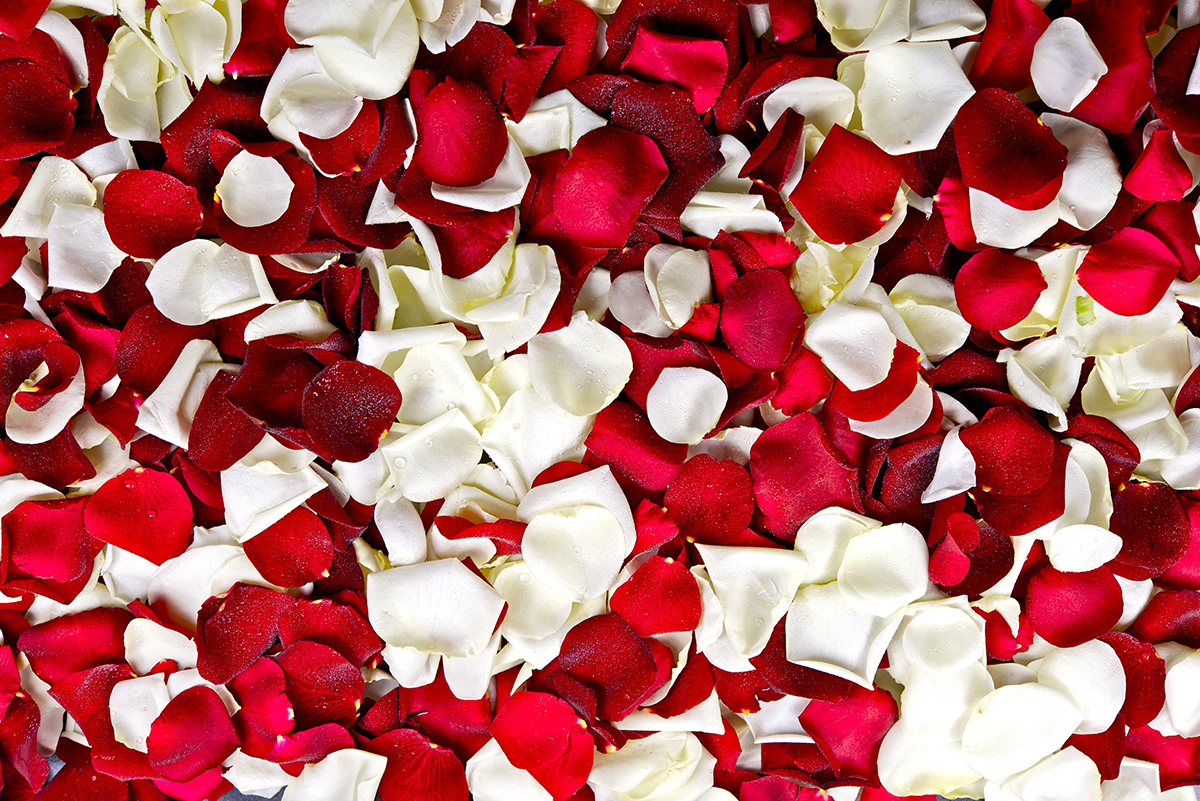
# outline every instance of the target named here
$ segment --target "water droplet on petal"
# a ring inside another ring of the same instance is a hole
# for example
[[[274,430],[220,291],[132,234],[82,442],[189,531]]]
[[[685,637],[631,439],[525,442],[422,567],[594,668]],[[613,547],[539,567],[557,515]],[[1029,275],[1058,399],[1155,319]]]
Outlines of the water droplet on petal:
[[[157,515],[157,511],[155,510],[149,510],[148,513],[148,518],[152,519],[156,517]]]

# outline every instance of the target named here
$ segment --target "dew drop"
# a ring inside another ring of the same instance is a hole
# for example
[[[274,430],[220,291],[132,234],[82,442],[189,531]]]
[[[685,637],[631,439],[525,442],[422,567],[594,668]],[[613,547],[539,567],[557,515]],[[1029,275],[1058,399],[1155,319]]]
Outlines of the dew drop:
[[[157,511],[155,510],[149,510],[148,513],[148,518],[152,519],[157,517]]]
[[[431,377],[435,375],[435,371],[431,368],[426,370],[426,374]]]
[[[419,381],[421,376],[417,373],[413,373],[412,376],[412,380],[415,381]]]
[[[578,555],[582,553],[582,549],[579,545],[574,548],[574,553]]]
[[[530,575],[523,573],[519,575],[519,581],[523,583],[528,583],[530,580]]]
[[[394,461],[394,465],[398,468],[403,468],[406,464],[406,459],[401,457],[397,457]]]
[[[457,408],[457,404],[453,402],[449,402],[447,405],[447,410],[449,411],[453,410]]]
[[[137,481],[132,478],[126,478],[123,483],[124,488],[130,490],[135,489],[137,485]]]

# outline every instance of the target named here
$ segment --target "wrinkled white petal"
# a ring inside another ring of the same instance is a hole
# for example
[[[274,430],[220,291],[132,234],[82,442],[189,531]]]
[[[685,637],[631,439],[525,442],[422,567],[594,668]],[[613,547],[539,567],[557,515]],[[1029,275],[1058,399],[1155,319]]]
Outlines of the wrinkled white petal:
[[[623,748],[611,753],[597,753],[589,780],[590,785],[618,793],[629,799],[672,798],[696,798],[712,785],[712,771],[716,760],[703,747],[697,737],[689,732],[662,732],[637,740],[630,740]],[[684,794],[684,787],[694,787],[693,794]]]
[[[1138,448],[1143,460],[1173,459],[1186,451],[1188,441],[1170,402],[1163,391],[1154,389],[1132,393],[1128,399],[1114,399],[1094,370],[1084,385],[1081,395],[1082,407],[1085,412],[1107,418],[1125,432]]]
[[[209,321],[235,315],[263,305],[272,305],[277,302],[258,256],[241,252],[227,244],[218,245],[208,240],[193,240],[171,250],[156,262],[146,283],[156,306],[167,318],[184,325],[199,325]]]
[[[548,246],[523,243],[515,248],[510,276],[498,299],[478,307],[463,315],[466,320],[477,324],[487,346],[489,355],[495,357],[514,350],[529,341],[545,324],[561,286],[561,275],[553,250]]]
[[[493,176],[476,185],[465,187],[453,187],[432,183],[430,191],[434,198],[447,202],[484,211],[500,211],[520,203],[531,178],[531,174],[520,148],[516,141],[510,137],[505,155]]]
[[[419,47],[418,26],[412,9],[407,0],[390,3],[385,16],[391,16],[390,24],[374,35],[366,52],[362,42],[317,43],[313,48],[318,61],[325,72],[347,90],[366,99],[381,100],[398,93],[406,81],[412,68]]]
[[[794,543],[794,549],[804,554],[809,564],[806,584],[824,584],[836,580],[848,546],[852,540],[869,529],[880,527],[880,522],[838,507],[828,507],[812,515],[798,530]]]
[[[114,737],[116,741],[136,751],[147,753],[146,741],[150,733],[152,724],[171,699],[162,673],[129,679],[116,683],[109,698],[109,711],[111,716]]]
[[[137,426],[144,431],[182,448],[186,448],[194,418],[209,384],[224,363],[218,349],[209,340],[192,340],[186,344],[166,377],[138,409]]]
[[[151,17],[151,27],[155,40],[174,64],[197,86],[207,80],[218,84],[223,77],[223,64],[226,59],[225,46],[229,26],[224,16],[213,6],[201,2],[193,5],[188,9],[165,15],[161,6],[155,9]]]
[[[527,562],[521,561],[505,566],[493,580],[494,587],[507,603],[508,608],[500,629],[506,638],[518,637],[531,638],[544,637],[558,630],[570,617],[572,606],[571,601],[536,577]]]
[[[1101,777],[1094,761],[1074,747],[1069,747],[1048,757],[1029,769],[1010,779],[1002,785],[1002,790],[1016,798],[1037,801],[1099,801],[1101,797]]]
[[[288,785],[283,794],[283,801],[373,801],[387,764],[386,757],[355,749],[345,749],[331,753],[319,762],[305,765],[300,775]]]
[[[102,288],[126,256],[112,242],[105,227],[103,212],[90,206],[63,204],[56,207],[52,215],[48,232],[48,270],[47,279],[51,286],[83,292],[96,292]]]
[[[1186,409],[1179,417],[1179,422],[1187,439],[1187,448],[1181,455],[1161,463],[1160,472],[1164,480],[1175,489],[1184,490],[1200,488],[1200,409]]]
[[[480,16],[482,9],[481,0],[443,0],[442,12],[438,16],[422,20],[420,27],[421,41],[431,53],[443,53],[447,47],[451,47],[467,36],[473,24]]]
[[[984,637],[977,618],[961,610],[945,606],[929,608],[916,615],[905,628],[902,641],[905,656],[914,666],[930,676],[938,677],[961,671],[973,662],[982,663],[986,655]]]
[[[902,611],[885,618],[857,611],[849,605],[835,583],[805,586],[799,590],[788,611],[786,625],[787,657],[789,661],[848,679],[866,688],[874,687],[874,676],[887,648],[903,617]]]
[[[1077,390],[1084,359],[1075,352],[1074,343],[1062,337],[1050,336],[1032,342],[1019,351],[1005,348],[997,357],[997,361],[1006,364],[1007,379],[1014,395],[1032,408],[1046,412],[1051,418],[1051,427],[1057,431],[1064,431],[1067,425],[1065,408]]]
[[[178,632],[160,625],[150,620],[138,618],[130,622],[124,633],[125,654],[126,660],[136,673],[147,674],[160,661],[167,659],[175,661],[180,669],[195,667],[197,658],[197,649],[194,641]]]
[[[1083,720],[1083,714],[1069,696],[1057,689],[1040,684],[1021,684],[1001,687],[985,697],[978,705],[967,725],[963,737],[963,752],[967,763],[990,781],[999,782],[1020,771],[1027,769],[1060,747]]]
[[[0,236],[19,237],[48,238],[51,220],[56,208],[65,205],[92,206],[97,198],[96,188],[81,169],[69,161],[55,156],[46,156],[40,160],[24,191],[20,195],[9,217],[0,227]]]
[[[322,140],[333,138],[347,129],[361,110],[363,98],[344,88],[325,74],[317,60],[311,47],[287,50],[273,73],[264,93],[259,113],[274,137],[297,146],[301,153],[307,152],[299,138],[300,131]]]
[[[612,584],[620,570],[626,551],[623,531],[617,518],[603,507],[582,505],[575,508],[550,511],[534,516],[525,531],[522,541],[522,553],[533,576],[575,602],[590,600],[606,592]]]
[[[921,497],[922,503],[932,503],[949,498],[972,489],[976,483],[975,473],[976,465],[973,455],[962,443],[959,434],[960,429],[956,427],[950,430],[943,440],[933,478]]]
[[[909,0],[869,0],[865,2],[855,2],[851,0],[818,0],[817,5],[818,19],[830,34],[833,42],[838,49],[844,51],[870,50],[905,38],[909,33]]]
[[[427,551],[426,533],[418,512],[411,502],[403,498],[381,500],[375,507],[373,518],[388,553],[389,560],[393,566],[418,563],[425,560]]]
[[[528,367],[533,388],[542,396],[572,415],[581,416],[595,414],[615,400],[628,381],[633,369],[633,362],[627,346],[618,335],[579,312],[575,314],[567,327],[537,335],[528,342]]]
[[[569,478],[535,487],[522,499],[518,509],[519,519],[529,523],[537,515],[550,511],[586,505],[600,506],[608,510],[619,522],[625,539],[625,554],[631,553],[636,542],[636,530],[628,501],[608,466],[604,466]]]
[[[388,644],[449,656],[470,656],[480,653],[488,645],[505,600],[488,584],[455,558],[397,567],[369,574],[365,579],[370,623],[375,630]]]
[[[1088,572],[1106,564],[1118,554],[1122,546],[1121,538],[1102,527],[1085,523],[1065,527],[1054,532],[1046,544],[1047,554],[1051,563],[1056,569],[1066,572]]]
[[[1092,640],[1079,646],[1056,649],[1043,659],[1037,667],[1039,683],[1059,689],[1072,699],[1085,716],[1076,731],[1081,734],[1098,734],[1108,729],[1123,705],[1126,695],[1126,680],[1121,661],[1111,646],[1098,640]]]
[[[1034,87],[1043,101],[1052,108],[1068,112],[1074,109],[1095,87],[1108,70],[1103,58],[1081,23],[1071,17],[1061,17],[1052,21],[1034,45],[1030,70]]]
[[[787,613],[788,607],[808,572],[808,562],[801,553],[749,547],[701,545],[696,544],[723,610],[725,630],[739,655],[746,658],[758,655],[766,645],[776,623]]]
[[[261,462],[249,467],[238,463],[221,472],[221,489],[226,511],[226,520],[230,531],[240,542],[251,538],[280,520],[310,497],[326,487],[325,483],[310,467],[289,474],[270,462]]]
[[[1059,215],[1065,222],[1082,230],[1090,230],[1110,212],[1117,199],[1123,181],[1119,164],[1108,143],[1106,135],[1099,128],[1069,117],[1048,112],[1041,115],[1040,119],[1054,134],[1056,139],[1068,149],[1067,164],[1058,198],[1060,202]]]
[[[708,253],[671,245],[661,244],[651,248],[645,255],[643,275],[653,304],[661,320],[673,329],[682,328],[690,319],[696,306],[712,300],[711,268]]]
[[[223,211],[233,222],[245,227],[256,227],[275,222],[287,211],[295,184],[276,158],[257,156],[244,149],[230,160],[215,188]]]
[[[392,442],[383,444],[380,449],[391,473],[394,484],[404,497],[413,502],[425,502],[441,498],[461,483],[478,463],[483,450],[479,434],[459,409],[454,408]]]
[[[402,401],[397,417],[402,424],[421,425],[431,422],[450,411],[459,410],[471,424],[482,423],[496,413],[495,404],[477,380],[466,360],[460,347],[448,344],[430,344],[411,348],[393,375],[402,395]]]
[[[969,197],[971,224],[977,239],[980,243],[1000,248],[1015,249],[1028,245],[1052,227],[1059,220],[1059,200],[1054,200],[1045,207],[1029,211],[1015,209],[989,194],[969,187]]]
[[[897,43],[873,50],[866,55],[864,81],[857,95],[864,130],[872,141],[889,154],[897,155],[935,148],[960,107],[975,93],[946,42]]]
[[[522,493],[526,492],[539,473],[559,461],[577,461],[583,458],[586,449],[584,443],[591,430],[592,417],[570,414],[532,389],[521,389],[511,395],[485,431],[482,446],[496,465],[505,475],[512,487]]]
[[[278,763],[249,756],[239,749],[230,757],[230,765],[224,772],[224,776],[242,795],[255,795],[270,798],[289,785],[293,778],[283,770]]]
[[[441,663],[441,655],[436,653],[428,653],[409,647],[400,647],[385,644],[382,654],[391,674],[402,687],[411,688],[427,686],[435,680]]]
[[[287,300],[273,305],[251,320],[246,326],[243,340],[248,343],[254,340],[282,334],[294,335],[313,342],[321,342],[338,330],[328,319],[324,309],[317,301],[305,300]]]
[[[473,798],[477,801],[552,801],[552,796],[526,771],[512,766],[497,741],[491,739],[466,762],[466,779]]]
[[[928,585],[928,549],[923,538],[916,529],[904,522],[866,530],[848,544],[838,574],[837,585],[849,605],[855,610],[881,617],[887,617],[924,594]]]
[[[890,369],[896,340],[882,315],[872,309],[835,302],[818,315],[809,318],[805,338],[805,346],[820,356],[825,366],[851,390],[857,391],[876,385],[886,378]]]
[[[668,442],[690,444],[698,443],[717,425],[728,401],[728,391],[722,379],[705,369],[691,367],[664,368],[648,393],[646,404],[647,415],[654,431]]]
[[[568,90],[562,89],[535,100],[521,121],[505,120],[510,135],[526,157],[561,149],[571,149],[580,136],[605,124],[605,120],[582,104]]]
[[[174,77],[177,89],[187,90],[181,85],[184,79],[181,73],[177,73],[145,35],[127,26],[122,26],[113,34],[96,98],[104,117],[105,125],[109,132],[118,137],[136,141],[159,141],[161,127],[170,121],[161,117],[157,94],[160,85]]]
[[[443,657],[442,662],[443,673],[448,686],[454,697],[465,700],[476,700],[484,698],[487,694],[490,681],[493,675],[501,639],[500,631],[495,631],[487,645],[479,654],[463,657]]]
[[[82,363],[67,387],[53,395],[46,403],[34,410],[25,410],[14,401],[9,403],[4,420],[5,434],[15,442],[26,444],[35,444],[48,441],[57,436],[83,407],[86,384]],[[29,382],[42,370],[36,371],[13,395],[26,391],[32,391],[36,381]]]
[[[913,0],[910,16],[910,41],[921,41],[955,39],[977,34],[983,31],[986,21],[986,16],[979,6],[969,0]]]
[[[963,318],[956,305],[952,283],[942,277],[920,274],[905,276],[898,282],[889,294],[889,298],[900,316],[920,345],[920,349],[927,358],[935,362],[942,360],[962,346],[970,332],[970,325]]]

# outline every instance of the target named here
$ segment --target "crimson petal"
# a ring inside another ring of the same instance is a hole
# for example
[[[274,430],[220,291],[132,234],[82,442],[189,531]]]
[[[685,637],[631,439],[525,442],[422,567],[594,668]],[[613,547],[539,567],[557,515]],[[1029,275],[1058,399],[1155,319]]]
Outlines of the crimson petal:
[[[876,774],[875,763],[882,738],[898,719],[898,708],[895,700],[889,692],[881,688],[866,689],[855,685],[846,698],[836,702],[812,700],[800,715],[800,723],[816,742],[839,779],[854,778],[871,780]]]
[[[751,524],[754,508],[753,482],[746,469],[735,461],[725,460],[718,462],[706,454],[699,454],[686,462],[677,476],[665,490],[663,505],[677,525],[679,533],[698,542],[713,544],[730,544],[727,540],[737,536]]]
[[[17,641],[18,650],[24,653],[35,673],[51,686],[71,674],[106,664],[125,663],[124,630],[133,619],[132,613],[122,608],[102,607],[73,614],[64,615],[26,629]]]
[[[76,102],[69,87],[50,69],[37,62],[23,58],[10,58],[0,62],[0,160],[19,159],[29,157],[66,141],[74,129]]]
[[[630,404],[617,400],[601,411],[596,417],[592,431],[587,437],[586,444],[589,453],[611,467],[619,475],[648,490],[663,490],[677,475],[687,453],[687,445],[669,443],[654,432],[646,415]]]
[[[90,534],[98,539],[122,548],[158,564],[183,553],[191,539],[193,522],[191,503],[179,482],[169,474],[137,467],[110,479],[90,498],[84,513],[84,524]]]
[[[245,553],[255,567],[266,580],[280,587],[300,587],[328,575],[335,549],[329,533],[318,517],[307,509],[301,507],[293,510],[277,522],[243,543]]]
[[[380,801],[424,801],[429,798],[447,801],[468,801],[469,793],[464,766],[451,750],[442,747],[414,729],[395,729],[366,743],[363,749],[386,757],[388,761],[379,789]]]
[[[224,704],[212,688],[196,685],[174,696],[153,723],[146,744],[149,763],[162,777],[175,782],[188,782],[220,764],[238,748],[239,740]]]
[[[1110,570],[1104,567],[1085,573],[1066,573],[1046,565],[1030,579],[1025,600],[1025,609],[1035,632],[1052,644],[1061,647],[1074,647],[1096,637],[1112,628],[1120,618],[1123,608],[1121,589]]]
[[[863,240],[881,230],[891,215],[901,181],[901,174],[892,158],[872,142],[854,134],[839,125],[835,125],[803,175],[799,184],[789,198],[806,222],[821,239],[834,244],[847,244]]]
[[[787,278],[780,272],[769,268],[750,272],[740,277],[727,288],[721,301],[720,330],[731,350],[746,365],[757,370],[777,370],[786,362],[803,330],[805,316]]]
[[[1158,715],[1165,702],[1165,662],[1152,645],[1141,641],[1131,634],[1122,632],[1109,632],[1097,638],[1113,648],[1120,659],[1126,676],[1126,696],[1121,711],[1130,729],[1146,725]]]
[[[202,606],[198,616],[197,635],[198,662],[197,667],[202,677],[216,684],[226,683],[252,664],[270,648],[277,638],[276,624],[280,616],[292,602],[290,596],[266,588],[238,583],[228,594],[211,598]]]
[[[348,726],[354,722],[358,708],[361,703],[364,684],[361,672],[331,647],[309,641],[298,641],[284,649],[275,659],[283,670],[287,694],[294,707],[297,727],[303,729],[329,723]]]
[[[954,121],[954,135],[962,177],[967,185],[1003,200],[1012,200],[1033,194],[1061,178],[1066,167],[1067,151],[1045,124],[1014,95],[1001,89],[985,89],[978,92],[959,109]]]
[[[653,688],[657,668],[650,649],[618,615],[610,613],[589,618],[574,626],[566,635],[557,661],[562,670],[595,690],[597,701],[597,715],[608,720],[620,720],[629,714]]]
[[[502,161],[508,145],[508,138],[504,123],[491,98],[475,83],[448,78],[429,92],[416,112],[417,142],[414,161],[434,182],[449,186],[463,187],[478,184],[492,176]]]
[[[1191,526],[1175,492],[1170,486],[1158,483],[1134,482],[1113,496],[1113,513],[1109,528],[1123,540],[1122,548],[1110,566],[1116,574],[1131,580],[1138,581],[1154,578],[1174,565],[1187,551],[1191,541]]]
[[[401,394],[394,381],[379,369],[356,361],[342,360],[327,367],[313,379],[302,392],[301,415],[304,427],[312,437],[315,444],[334,459],[349,462],[361,462],[377,449],[381,438],[389,431],[401,404]]]
[[[1091,247],[1077,271],[1077,278],[1081,287],[1093,298],[1107,309],[1119,315],[1132,316],[1146,314],[1158,304],[1165,294],[1180,267],[1179,261],[1167,246],[1152,233],[1127,226],[1111,239]]]
[[[499,710],[489,730],[511,763],[516,767],[527,770],[544,766],[561,757],[567,751],[570,731],[580,719],[573,708],[565,701],[547,693],[522,691],[514,694]]]
[[[621,65],[621,71],[643,79],[682,86],[691,96],[696,112],[702,115],[712,108],[724,87],[728,66],[728,57],[724,44],[715,40],[664,33],[639,25],[628,54]]]
[[[157,259],[171,249],[192,239],[201,226],[202,209],[195,189],[170,174],[154,170],[125,170],[113,177],[104,192],[104,222],[112,242],[124,252],[139,258]]]
[[[653,555],[637,569],[628,581],[614,591],[610,599],[610,608],[624,619],[636,633],[644,637],[669,632],[694,630],[701,620],[701,596],[695,579],[685,565],[677,561]]]
[[[972,256],[960,269],[954,281],[956,303],[964,318],[975,327],[987,331],[999,331],[1015,325],[1027,316],[1047,284],[1036,262],[998,250],[986,250]]]

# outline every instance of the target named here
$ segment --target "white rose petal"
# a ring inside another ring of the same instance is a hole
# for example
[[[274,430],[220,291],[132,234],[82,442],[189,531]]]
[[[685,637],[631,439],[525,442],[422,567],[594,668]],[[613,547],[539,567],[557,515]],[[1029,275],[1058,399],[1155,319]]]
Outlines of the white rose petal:
[[[624,535],[619,521],[611,512],[600,506],[583,505],[570,509],[559,509],[538,514],[529,521],[522,540],[522,553],[533,576],[574,602],[587,601],[608,591],[619,571],[626,553]]]
[[[388,761],[383,756],[354,749],[345,749],[331,753],[319,762],[305,765],[300,775],[290,783],[284,791],[283,801],[370,801],[374,799]]]
[[[1094,761],[1074,747],[1069,747],[1050,756],[1004,783],[1000,789],[1016,798],[1043,801],[1101,801],[1101,779],[1099,771]]]
[[[162,673],[130,679],[115,683],[109,698],[109,711],[111,716],[114,736],[116,741],[136,751],[147,753],[146,741],[150,733],[152,724],[171,699]]]
[[[714,590],[723,610],[725,630],[738,654],[746,659],[758,655],[766,645],[776,624],[787,612],[789,605],[808,572],[808,564],[802,553],[751,547],[722,546],[696,544],[703,560]]]
[[[876,385],[886,378],[891,366],[896,339],[883,316],[873,309],[833,302],[817,316],[809,318],[804,344],[819,356],[826,367],[851,390],[858,391]]]
[[[984,698],[973,713],[963,734],[963,752],[967,763],[990,781],[998,782],[1030,767],[1061,747],[1083,720],[1083,714],[1069,696],[1055,688],[1039,684],[1020,684],[1001,687]]]
[[[1054,532],[1047,543],[1047,554],[1051,563],[1056,569],[1066,572],[1087,572],[1098,568],[1113,559],[1119,552],[1123,544],[1121,538],[1103,527],[1084,523],[1064,527]]]
[[[1081,23],[1071,17],[1061,17],[1052,21],[1034,45],[1030,69],[1034,87],[1043,101],[1052,108],[1068,112],[1074,109],[1095,87],[1108,70],[1103,58]]]
[[[857,611],[849,605],[835,583],[809,585],[799,589],[788,611],[786,627],[787,659],[792,662],[843,677],[867,688],[874,687],[874,677],[890,641],[901,623],[904,614],[900,611],[886,618]]]
[[[195,667],[197,660],[197,650],[195,642],[181,633],[167,628],[147,619],[138,618],[130,622],[124,633],[124,639],[126,660],[137,674],[148,674],[154,666],[164,659],[174,660],[181,669]]]
[[[1124,703],[1126,695],[1126,680],[1121,661],[1112,647],[1098,640],[1093,640],[1076,647],[1055,649],[1037,665],[1038,683],[1057,688],[1068,695],[1082,711],[1084,718],[1077,729],[1079,734],[1098,734],[1108,729]]]
[[[478,463],[483,451],[480,436],[461,411],[455,408],[424,424],[393,442],[382,445],[380,450],[391,472],[394,484],[404,497],[413,502],[426,502],[443,497],[461,483]]]
[[[581,416],[595,414],[615,400],[632,374],[633,362],[627,346],[620,337],[600,324],[591,320],[582,312],[577,312],[567,327],[533,336],[528,345],[528,367],[533,388],[542,396],[572,415]]]
[[[928,587],[928,549],[921,533],[904,522],[866,530],[848,544],[838,575],[837,585],[849,605],[859,611],[881,617],[887,617],[923,595]]]
[[[984,636],[977,618],[961,610],[945,606],[929,608],[916,615],[905,628],[902,640],[905,657],[918,669],[931,676],[937,677],[960,672],[972,663],[982,663],[986,655]]]
[[[246,227],[258,227],[275,222],[287,211],[295,184],[276,158],[257,156],[244,149],[232,158],[224,170],[215,190],[220,200],[222,211],[236,224]]]
[[[1097,127],[1069,117],[1048,112],[1041,115],[1040,119],[1053,132],[1056,139],[1068,149],[1067,164],[1058,198],[1060,202],[1059,215],[1065,222],[1082,230],[1090,230],[1106,216],[1114,206],[1123,182],[1118,160],[1110,148],[1105,133]]]
[[[656,433],[669,442],[685,444],[697,444],[717,425],[728,401],[728,391],[722,379],[707,370],[694,367],[668,367],[661,372],[647,395],[646,408],[650,424]]]

